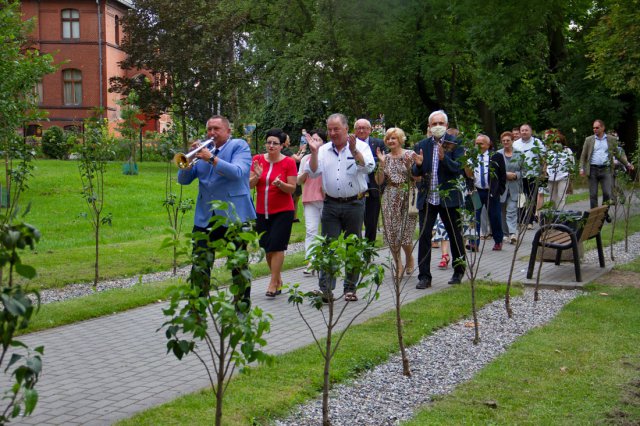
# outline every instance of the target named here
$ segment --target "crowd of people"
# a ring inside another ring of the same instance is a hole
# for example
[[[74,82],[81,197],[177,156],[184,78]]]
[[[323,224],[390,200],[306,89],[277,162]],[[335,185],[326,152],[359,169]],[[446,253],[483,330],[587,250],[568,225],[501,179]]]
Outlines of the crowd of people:
[[[319,233],[327,238],[355,234],[375,242],[381,213],[384,242],[389,248],[398,278],[418,271],[416,289],[426,289],[432,286],[431,261],[432,249],[439,246],[443,252],[437,267],[447,269],[452,264],[453,274],[448,284],[460,284],[465,272],[465,250],[478,251],[481,239],[493,239],[493,251],[501,251],[504,244],[517,244],[518,226],[532,228],[546,197],[558,211],[564,209],[571,176],[576,161],[564,135],[556,129],[545,132],[544,141],[534,136],[531,125],[526,123],[500,134],[498,150],[488,135],[477,134],[474,147],[463,147],[456,129],[450,128],[447,114],[440,109],[429,114],[427,136],[410,149],[406,148],[406,132],[396,127],[387,129],[383,139],[373,138],[371,123],[365,119],[354,121],[354,134],[350,134],[347,116],[332,113],[326,120],[326,129],[305,130],[296,153],[291,150],[289,137],[280,129],[270,129],[264,136],[265,152],[253,156],[245,140],[232,138],[229,120],[216,115],[207,121],[208,146],[196,152],[197,161],[178,172],[178,183],[186,185],[197,179],[199,187],[193,231],[204,233],[208,238],[194,240],[191,283],[205,294],[211,286],[210,271],[215,255],[210,243],[225,237],[226,226],[211,228],[208,223],[213,214],[254,227],[260,234],[260,246],[264,249],[271,276],[265,297],[274,298],[282,292],[281,272],[293,225],[297,220],[297,201],[301,198],[304,212],[306,267],[302,274],[313,275],[311,246]],[[629,171],[633,170],[615,136],[607,135],[603,120],[594,120],[593,135],[586,138],[578,165],[581,175],[588,176],[591,208],[598,205],[598,186],[602,187],[603,204],[611,200],[615,166],[620,165]],[[357,302],[358,271],[346,271],[342,294],[346,302]],[[325,301],[333,295],[337,280],[323,271],[318,272],[319,293]],[[228,210],[211,210],[211,200],[228,201]],[[239,299],[250,305],[250,283],[246,284]],[[419,229],[417,261],[413,252],[416,223]],[[234,277],[242,275],[243,270],[233,270]]]

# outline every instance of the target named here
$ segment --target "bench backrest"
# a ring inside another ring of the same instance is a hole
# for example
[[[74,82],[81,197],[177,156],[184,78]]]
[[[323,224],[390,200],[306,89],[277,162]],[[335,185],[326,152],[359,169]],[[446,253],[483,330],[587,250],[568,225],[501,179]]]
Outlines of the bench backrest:
[[[579,241],[583,242],[594,237],[599,234],[602,228],[608,212],[609,206],[605,204],[605,206],[596,207],[589,210],[587,218],[585,223],[582,228]]]

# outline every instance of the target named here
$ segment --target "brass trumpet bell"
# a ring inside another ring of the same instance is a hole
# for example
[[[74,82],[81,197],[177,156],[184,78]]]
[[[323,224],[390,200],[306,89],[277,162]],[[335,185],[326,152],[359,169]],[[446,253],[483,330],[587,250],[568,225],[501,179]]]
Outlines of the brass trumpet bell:
[[[213,140],[213,138],[205,140],[199,146],[185,154],[183,153],[177,153],[174,157],[174,161],[179,169],[184,169],[192,167],[199,159],[196,154],[204,148],[210,145]]]

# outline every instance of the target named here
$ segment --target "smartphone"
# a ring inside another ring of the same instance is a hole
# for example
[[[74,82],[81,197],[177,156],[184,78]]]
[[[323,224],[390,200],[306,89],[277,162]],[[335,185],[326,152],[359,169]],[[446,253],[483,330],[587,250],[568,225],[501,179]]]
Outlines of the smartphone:
[[[302,129],[302,135],[300,140],[300,144],[301,146],[307,144],[307,140],[306,137],[307,133],[305,129]]]

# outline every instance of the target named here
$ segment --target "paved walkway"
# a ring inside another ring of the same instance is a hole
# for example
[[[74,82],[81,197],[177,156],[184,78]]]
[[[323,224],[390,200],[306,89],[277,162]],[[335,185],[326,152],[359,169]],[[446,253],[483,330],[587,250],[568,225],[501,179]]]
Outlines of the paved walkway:
[[[30,346],[45,345],[43,373],[37,386],[40,397],[35,414],[11,424],[63,425],[106,425],[145,409],[208,386],[202,366],[194,356],[188,356],[179,362],[172,354],[166,354],[166,340],[163,332],[155,332],[165,320],[161,311],[166,302],[152,305],[113,315],[24,336],[22,340]],[[264,296],[269,279],[263,278],[253,282],[253,302],[274,316],[267,350],[275,355],[312,343],[310,334],[294,307],[288,304],[284,295],[272,300]],[[557,266],[550,264],[543,265],[542,282],[548,286],[577,287],[594,279],[610,269],[591,264],[583,264],[583,283],[574,283],[573,263]],[[514,246],[506,244],[502,252],[491,252],[492,245],[487,243],[481,262],[478,277],[506,281]],[[416,277],[409,277],[405,297],[407,302],[443,289],[452,273],[451,269],[443,271],[435,267],[439,260],[439,250],[436,249],[432,260],[433,288],[426,290],[415,290]],[[359,322],[393,309],[392,291],[387,280],[381,289],[381,297],[360,317]],[[303,290],[317,289],[317,278],[304,276],[301,269],[286,271],[282,276],[285,283],[300,283]],[[526,262],[518,260],[513,281],[525,282]],[[528,255],[533,232],[529,231],[519,253],[524,257]],[[314,327],[321,327],[322,317],[317,312],[311,317]],[[389,252],[381,250],[379,259],[386,261]],[[585,209],[585,203],[573,204],[571,209]],[[350,306],[348,310],[357,309],[359,302]]]

